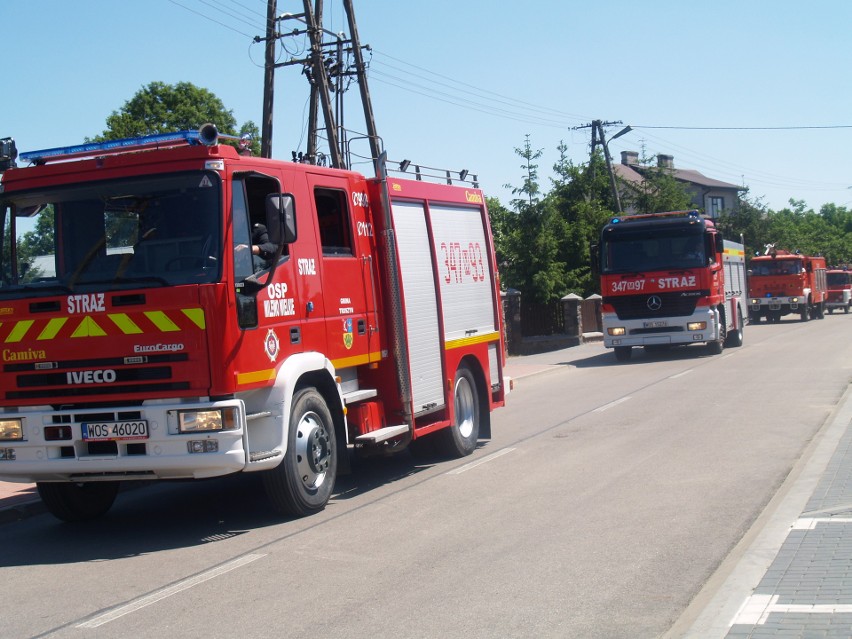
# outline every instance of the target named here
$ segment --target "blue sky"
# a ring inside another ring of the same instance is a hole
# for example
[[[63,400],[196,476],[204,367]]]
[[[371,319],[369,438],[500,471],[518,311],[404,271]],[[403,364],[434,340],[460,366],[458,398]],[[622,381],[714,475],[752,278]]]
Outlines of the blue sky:
[[[486,193],[508,203],[510,193],[503,185],[523,183],[522,159],[513,152],[529,134],[532,148],[544,150],[538,162],[541,185],[547,190],[560,141],[567,143],[569,158],[579,163],[588,159],[589,129],[571,130],[594,119],[621,121],[635,129],[609,145],[616,162],[623,150],[674,155],[675,166],[750,188],[751,195],[777,211],[795,197],[815,209],[828,202],[852,207],[852,95],[851,3],[844,0],[774,0],[691,2],[660,0],[642,3],[621,0],[516,2],[480,0],[354,0],[360,39],[373,48],[369,77],[377,126],[390,159],[476,173]],[[262,35],[267,0],[27,1],[1,0],[0,16],[4,37],[3,89],[0,104],[0,137],[14,136],[20,151],[75,144],[104,130],[106,117],[150,82],[190,82],[214,92],[241,122],[262,122],[263,44],[252,44],[252,36]],[[282,159],[303,148],[308,84],[294,66],[276,72],[273,154]],[[326,27],[334,32],[348,30],[339,0],[326,0]],[[363,131],[355,87],[350,92],[346,124]],[[302,40],[291,39],[279,59],[301,55]],[[301,12],[301,0],[278,0],[278,12]]]

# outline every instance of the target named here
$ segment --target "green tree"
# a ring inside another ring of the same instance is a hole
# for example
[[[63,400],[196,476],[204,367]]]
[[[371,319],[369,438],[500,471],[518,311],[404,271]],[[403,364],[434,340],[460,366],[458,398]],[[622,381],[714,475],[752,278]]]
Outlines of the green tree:
[[[238,135],[237,124],[232,111],[225,108],[221,100],[210,91],[187,82],[182,82],[172,85],[154,81],[142,88],[118,110],[106,118],[106,128],[101,135],[95,137],[94,141],[101,141],[186,130],[196,130],[205,123],[214,123],[221,134]],[[239,133],[253,133],[252,152],[259,155],[260,144],[257,126],[252,121],[248,121],[239,128]]]
[[[667,211],[687,210],[692,207],[691,198],[684,185],[675,178],[670,170],[664,167],[657,167],[649,166],[642,170],[643,181],[639,189],[625,194],[625,206],[632,205],[638,213],[645,214]]]

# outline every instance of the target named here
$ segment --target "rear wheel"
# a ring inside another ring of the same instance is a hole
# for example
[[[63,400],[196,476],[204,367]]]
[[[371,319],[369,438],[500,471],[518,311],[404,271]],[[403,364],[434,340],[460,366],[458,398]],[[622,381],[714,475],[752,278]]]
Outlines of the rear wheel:
[[[42,501],[50,513],[59,519],[68,522],[88,521],[98,518],[107,512],[113,504],[119,491],[120,483],[114,481],[102,482],[75,483],[69,482],[37,482],[37,489]]]
[[[279,466],[264,473],[264,484],[268,497],[277,511],[299,517],[323,510],[330,498],[337,472],[337,453],[333,419],[323,396],[315,388],[305,388],[296,392],[293,398],[290,419],[287,452]]]
[[[480,425],[480,414],[481,408],[477,386],[473,373],[467,365],[462,364],[456,372],[453,388],[454,416],[453,424],[435,434],[437,447],[440,453],[452,457],[462,457],[471,454],[475,449],[478,440]]]

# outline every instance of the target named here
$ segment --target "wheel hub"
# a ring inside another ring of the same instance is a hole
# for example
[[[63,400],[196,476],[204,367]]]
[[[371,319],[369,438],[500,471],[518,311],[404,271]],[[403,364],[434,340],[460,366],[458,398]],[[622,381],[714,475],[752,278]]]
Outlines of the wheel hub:
[[[329,435],[322,422],[316,414],[311,412],[304,415],[298,426],[296,437],[296,452],[298,473],[305,486],[312,489],[321,486],[325,479],[330,463],[332,452]]]

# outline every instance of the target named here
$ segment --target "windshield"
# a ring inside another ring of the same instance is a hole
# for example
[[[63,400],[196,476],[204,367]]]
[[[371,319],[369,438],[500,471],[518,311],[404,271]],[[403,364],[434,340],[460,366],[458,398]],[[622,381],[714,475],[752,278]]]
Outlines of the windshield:
[[[752,261],[752,276],[797,275],[803,271],[802,260],[778,259],[771,259],[773,260]]]
[[[75,185],[47,190],[8,194],[0,200],[0,213],[2,249],[0,256],[0,296],[51,294],[78,290],[160,286],[217,281],[219,276],[220,252],[220,180],[218,174],[196,172]]]
[[[830,288],[844,288],[852,283],[852,272],[836,272],[832,273],[830,271],[827,275],[827,283]]]
[[[705,247],[704,236],[701,232],[677,230],[663,231],[622,231],[604,234],[602,256],[602,272],[613,273],[641,272],[655,270],[693,268],[705,267],[708,263],[707,254]]]

